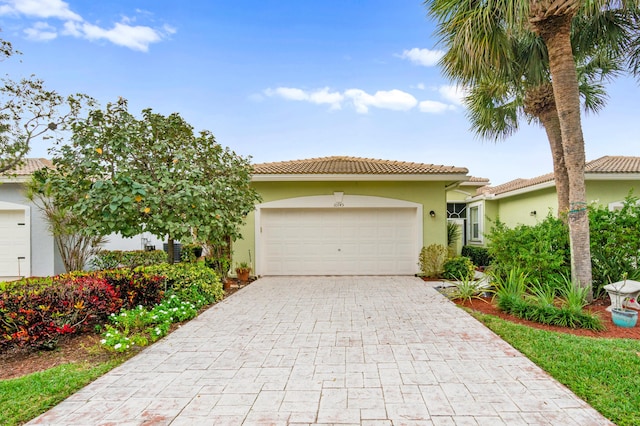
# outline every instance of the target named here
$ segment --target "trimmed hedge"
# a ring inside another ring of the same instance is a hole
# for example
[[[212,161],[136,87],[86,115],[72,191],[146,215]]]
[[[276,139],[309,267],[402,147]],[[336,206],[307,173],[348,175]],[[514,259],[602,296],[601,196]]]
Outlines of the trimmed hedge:
[[[166,264],[160,264],[146,267],[136,268],[137,272],[166,277],[166,289],[186,300],[191,300],[190,294],[194,292],[201,295],[206,298],[206,303],[213,303],[223,298],[224,294],[223,287],[219,277],[212,269],[206,266],[204,262],[198,262],[194,263],[180,263],[172,265]]]
[[[119,268],[128,268],[133,269],[139,266],[147,266],[167,262],[168,258],[167,253],[161,250],[146,251],[140,250],[131,251],[103,250],[97,254],[91,263],[94,268],[98,270],[109,270]]]
[[[487,248],[478,246],[473,246],[467,245],[462,248],[461,255],[470,259],[474,265],[479,266],[489,266],[491,263],[491,257]]]

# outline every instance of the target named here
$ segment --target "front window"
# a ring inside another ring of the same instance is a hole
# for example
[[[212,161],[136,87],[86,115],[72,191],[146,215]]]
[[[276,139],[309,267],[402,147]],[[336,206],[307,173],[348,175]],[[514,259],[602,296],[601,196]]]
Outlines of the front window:
[[[475,205],[469,205],[469,230],[470,240],[476,242],[482,242],[482,206],[479,204]]]

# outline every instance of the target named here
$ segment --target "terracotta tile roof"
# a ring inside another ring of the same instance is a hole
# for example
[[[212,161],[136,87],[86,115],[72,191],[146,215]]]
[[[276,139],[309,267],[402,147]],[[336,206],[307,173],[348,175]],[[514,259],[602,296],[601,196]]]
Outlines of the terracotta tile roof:
[[[46,167],[52,167],[52,163],[50,160],[43,158],[27,158],[23,160],[21,165],[14,169],[6,172],[5,174],[11,176],[27,176],[31,175],[34,171],[39,170]]]
[[[487,178],[475,177],[471,176],[469,180],[462,182],[461,185],[466,186],[484,187],[490,184],[490,180]]]
[[[620,156],[605,156],[587,163],[585,171],[588,173],[640,173],[640,157]]]
[[[303,175],[312,174],[351,174],[396,175],[425,174],[468,174],[468,169],[459,167],[384,160],[342,156],[332,156],[328,157],[258,164],[254,164],[254,173],[260,175],[299,174]]]
[[[640,157],[618,156],[605,156],[586,163],[585,168],[585,172],[591,174],[611,174],[640,173]],[[530,187],[540,184],[554,181],[554,173],[550,173],[530,179],[516,179],[498,186],[481,188],[477,191],[484,194],[494,194],[496,195]]]

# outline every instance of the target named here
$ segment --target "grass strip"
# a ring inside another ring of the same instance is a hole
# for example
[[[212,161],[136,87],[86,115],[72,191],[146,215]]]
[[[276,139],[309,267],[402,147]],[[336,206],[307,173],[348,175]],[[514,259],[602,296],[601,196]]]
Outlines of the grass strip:
[[[640,425],[640,341],[631,339],[610,339],[575,336],[570,334],[547,331],[509,322],[495,316],[473,312],[474,316],[518,350],[610,420],[620,426]]]
[[[0,380],[0,425],[17,425],[22,424],[38,416],[62,401],[89,383],[121,363],[125,358],[112,360],[96,365],[92,365],[73,363],[63,364],[44,371],[35,373],[18,378],[6,380]]]

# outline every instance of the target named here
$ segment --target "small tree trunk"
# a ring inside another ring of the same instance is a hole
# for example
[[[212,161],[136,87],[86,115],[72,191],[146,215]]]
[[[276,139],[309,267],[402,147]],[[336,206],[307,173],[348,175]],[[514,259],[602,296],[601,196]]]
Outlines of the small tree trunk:
[[[168,261],[169,265],[174,263],[174,249],[175,251],[174,241],[171,235],[170,236],[169,234],[167,243]]]
[[[564,151],[562,141],[562,135],[558,113],[551,83],[546,83],[538,86],[527,88],[524,101],[524,112],[537,118],[545,129],[552,153],[554,172],[554,177],[557,194],[558,204],[557,212],[559,217],[566,222],[569,209],[569,180],[564,157]]]
[[[557,111],[554,106],[553,111],[547,112],[541,115],[540,119],[545,129],[550,145],[553,159],[554,177],[557,195],[558,204],[557,215],[566,222],[566,218],[569,210],[569,179],[564,157],[564,152],[562,144],[562,137],[559,119]]]

